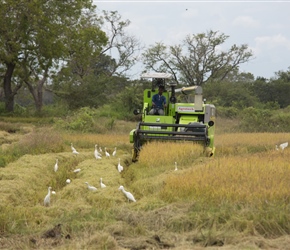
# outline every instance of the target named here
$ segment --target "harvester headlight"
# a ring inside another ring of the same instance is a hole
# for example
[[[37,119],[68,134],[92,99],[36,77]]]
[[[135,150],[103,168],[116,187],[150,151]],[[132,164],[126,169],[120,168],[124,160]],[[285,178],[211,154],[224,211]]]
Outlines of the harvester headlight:
[[[210,127],[214,125],[214,121],[209,121],[208,123],[208,127],[209,125]]]

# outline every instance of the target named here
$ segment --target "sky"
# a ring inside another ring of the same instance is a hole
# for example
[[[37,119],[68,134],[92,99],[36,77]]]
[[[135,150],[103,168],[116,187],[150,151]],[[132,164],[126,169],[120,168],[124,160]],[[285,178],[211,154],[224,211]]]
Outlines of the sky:
[[[236,0],[230,1],[181,1],[157,1],[144,0],[128,1],[94,0],[94,4],[97,5],[97,11],[118,11],[124,20],[128,19],[131,23],[126,30],[127,33],[136,37],[147,48],[157,42],[162,42],[166,45],[174,45],[181,44],[183,39],[188,35],[192,34],[205,33],[210,30],[222,32],[229,37],[221,48],[227,50],[234,44],[238,45],[247,44],[254,54],[253,58],[248,62],[240,65],[240,72],[251,72],[255,77],[264,77],[268,79],[275,76],[275,72],[281,71],[288,71],[290,66],[290,0],[278,1],[267,1],[255,0],[240,1]],[[139,78],[143,67],[137,64],[130,72],[132,78]]]

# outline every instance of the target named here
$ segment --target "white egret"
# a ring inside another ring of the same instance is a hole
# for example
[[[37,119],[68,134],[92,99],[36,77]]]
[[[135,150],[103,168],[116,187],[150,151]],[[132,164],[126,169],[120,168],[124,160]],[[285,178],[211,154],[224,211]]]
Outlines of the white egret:
[[[72,171],[75,173],[78,173],[82,170],[79,168]]]
[[[117,148],[115,146],[114,152],[113,150],[112,156],[116,156]]]
[[[50,193],[55,195],[57,193],[54,191],[50,191],[52,192]]]
[[[276,145],[276,150],[279,150],[279,147],[282,151],[283,150],[287,147],[288,147],[288,142],[286,142],[281,144],[279,145],[280,146]]]
[[[100,178],[100,184],[101,188],[105,188],[107,186],[102,182],[102,178]]]
[[[130,192],[126,191],[125,190],[123,186],[122,185],[119,187],[119,191],[120,190],[124,193],[128,200],[129,203],[131,201],[136,202],[135,198],[134,197]]]
[[[73,147],[73,143],[71,143],[71,147],[72,151],[76,151],[77,150]]]
[[[120,174],[123,170],[123,167],[120,163],[120,158],[117,160],[119,160],[117,168]]]
[[[107,151],[105,146],[105,151],[106,157],[110,157],[110,155]]]
[[[56,159],[56,162],[54,166],[54,172],[57,172],[58,168],[58,159]]]
[[[95,149],[94,154],[96,159],[101,159],[101,155],[102,156],[100,152],[99,154],[97,147],[99,145],[95,144]]]
[[[44,206],[49,206],[50,205],[50,201],[51,189],[53,188],[49,187],[48,188],[48,194],[45,196],[44,201]]]
[[[102,149],[103,148],[99,147],[99,150],[102,154]]]
[[[72,180],[68,179],[66,181],[67,184],[71,183],[71,181]]]
[[[84,183],[88,185],[87,186],[90,191],[97,191],[97,188],[93,186],[90,186],[88,182],[86,182]]]
[[[72,152],[74,155],[78,155],[79,153],[73,146],[72,142],[71,145]]]
[[[175,162],[175,171],[179,170],[178,169],[177,166],[177,162]]]

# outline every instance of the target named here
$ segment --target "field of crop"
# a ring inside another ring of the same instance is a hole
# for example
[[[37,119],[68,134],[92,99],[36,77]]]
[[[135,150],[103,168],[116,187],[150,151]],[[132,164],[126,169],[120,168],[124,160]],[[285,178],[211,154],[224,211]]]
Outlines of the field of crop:
[[[217,130],[215,139],[216,153],[214,157],[205,157],[202,146],[189,143],[169,143],[153,142],[144,146],[137,163],[131,163],[131,145],[129,141],[129,132],[136,124],[119,123],[119,127],[107,134],[92,134],[70,133],[50,127],[18,124],[17,131],[8,128],[16,125],[0,123],[0,140],[1,144],[0,173],[0,249],[181,249],[289,249],[290,241],[290,149],[276,150],[274,145],[290,141],[290,134],[280,133],[238,133],[230,132],[230,126]],[[102,158],[97,160],[94,155],[95,144],[109,152],[111,156],[105,158],[104,151]],[[130,202],[119,189],[120,185],[133,194],[137,202]],[[50,195],[50,206],[44,206],[44,198],[48,192],[48,186],[56,193]],[[124,170],[119,174],[117,167],[119,158]],[[72,154],[71,143],[79,151],[78,155]],[[86,182],[98,189],[94,192],[88,189]],[[58,159],[58,171],[54,171],[55,160]],[[100,188],[100,177],[107,187]],[[117,150],[116,156],[112,156],[115,146]],[[81,169],[76,174],[74,169]]]

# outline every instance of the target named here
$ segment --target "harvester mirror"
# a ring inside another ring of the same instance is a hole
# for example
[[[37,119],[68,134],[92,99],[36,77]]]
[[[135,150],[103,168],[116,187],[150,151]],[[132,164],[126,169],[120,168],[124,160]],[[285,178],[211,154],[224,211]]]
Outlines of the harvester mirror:
[[[176,103],[176,97],[175,96],[171,96],[170,99],[171,104],[172,103]]]
[[[140,109],[135,109],[133,112],[134,115],[136,115],[140,114]]]

